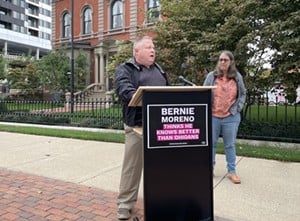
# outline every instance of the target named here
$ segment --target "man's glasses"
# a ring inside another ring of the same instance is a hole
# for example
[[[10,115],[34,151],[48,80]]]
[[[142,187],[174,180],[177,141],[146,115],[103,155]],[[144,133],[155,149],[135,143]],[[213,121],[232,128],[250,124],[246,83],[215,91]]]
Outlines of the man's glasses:
[[[220,62],[225,62],[225,63],[229,61],[229,59],[220,58],[219,61]]]

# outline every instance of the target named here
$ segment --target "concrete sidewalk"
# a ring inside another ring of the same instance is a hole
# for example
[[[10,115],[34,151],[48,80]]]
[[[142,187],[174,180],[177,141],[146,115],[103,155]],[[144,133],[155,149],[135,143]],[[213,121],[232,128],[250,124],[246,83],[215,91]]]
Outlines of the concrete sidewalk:
[[[0,220],[90,220],[97,220],[102,221],[115,220],[116,211],[116,198],[118,190],[123,153],[123,144],[81,140],[0,132]],[[243,183],[239,185],[234,185],[226,177],[225,160],[223,155],[217,155],[217,164],[215,169],[214,186],[214,210],[215,220],[226,221],[252,221],[256,220],[267,221],[293,221],[300,220],[299,206],[300,202],[300,163],[290,163],[242,157],[238,157],[237,171]],[[136,216],[143,220],[142,189],[143,184],[141,182],[140,199],[134,212]],[[39,210],[29,209],[37,206]]]

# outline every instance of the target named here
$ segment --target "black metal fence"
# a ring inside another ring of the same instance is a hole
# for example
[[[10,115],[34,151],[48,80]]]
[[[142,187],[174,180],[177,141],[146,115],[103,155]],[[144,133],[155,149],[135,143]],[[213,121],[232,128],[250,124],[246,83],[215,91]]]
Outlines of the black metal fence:
[[[12,122],[33,123],[39,124],[62,125],[99,128],[122,129],[123,125],[120,104],[110,99],[92,99],[82,102],[75,102],[72,107],[73,112],[71,112],[71,103],[63,101],[24,101],[12,100],[8,101],[4,100],[0,101],[0,121]]]
[[[265,99],[259,97],[248,99],[252,101],[246,104],[243,110],[243,118],[241,123],[239,129],[238,137],[242,138],[251,139],[260,139],[265,140],[276,141],[293,142],[300,143],[300,104],[295,102],[296,103],[289,103],[288,100],[281,98],[280,100],[277,98],[270,102],[267,96]]]
[[[40,101],[0,100],[0,121],[10,122],[29,123],[55,125],[62,125],[82,127],[100,128],[119,129],[123,129],[122,114],[120,104],[116,101],[112,99],[93,99],[82,102],[75,102],[73,105],[73,112],[71,113],[70,103],[63,101]],[[251,104],[247,104],[243,111],[243,116],[238,135],[238,138],[271,140],[300,143],[300,104],[279,103],[267,104],[259,102],[251,102]]]

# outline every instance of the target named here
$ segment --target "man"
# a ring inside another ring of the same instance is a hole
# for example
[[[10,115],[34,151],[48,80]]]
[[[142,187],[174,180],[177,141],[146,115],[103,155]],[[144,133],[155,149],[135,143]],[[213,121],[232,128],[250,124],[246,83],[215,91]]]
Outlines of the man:
[[[164,86],[169,85],[168,79],[166,74],[159,65],[155,63],[155,48],[152,40],[150,36],[145,36],[135,42],[133,46],[133,58],[119,66],[115,73],[115,84],[116,92],[122,105],[123,117],[125,133],[125,149],[121,174],[120,186],[118,198],[118,220],[127,220],[130,218],[132,209],[137,200],[138,193],[142,170],[143,164],[143,141],[142,137],[133,131],[133,127],[142,127],[142,111],[141,107],[128,107],[128,104],[139,86]]]

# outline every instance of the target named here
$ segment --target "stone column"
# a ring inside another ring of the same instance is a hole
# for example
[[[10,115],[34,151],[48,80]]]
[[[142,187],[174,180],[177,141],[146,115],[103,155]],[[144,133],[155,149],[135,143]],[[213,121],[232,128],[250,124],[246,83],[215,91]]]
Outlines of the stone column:
[[[65,95],[65,101],[66,99],[65,105],[65,107],[68,111],[70,107],[71,96],[71,93],[70,92],[66,92]]]
[[[40,49],[38,47],[36,50],[36,60],[39,60],[39,55]]]
[[[105,87],[105,66],[104,55],[102,51],[100,54],[100,82],[101,86]]]
[[[105,78],[106,76],[105,80],[106,78],[105,82],[106,88],[105,86],[106,90],[106,91],[110,90],[109,83],[110,78],[109,80],[109,75],[106,69],[105,71],[105,76],[106,74]],[[108,54],[105,56],[105,61],[107,65],[109,61],[108,60],[109,55]]]
[[[8,44],[6,40],[4,43],[4,54],[6,57],[7,53]]]
[[[94,61],[95,64],[95,68],[94,66],[95,70],[94,74],[95,80],[94,78],[95,83],[99,83],[99,65],[98,67],[99,60],[99,56],[96,52],[95,54],[95,58],[94,56],[95,63]]]

